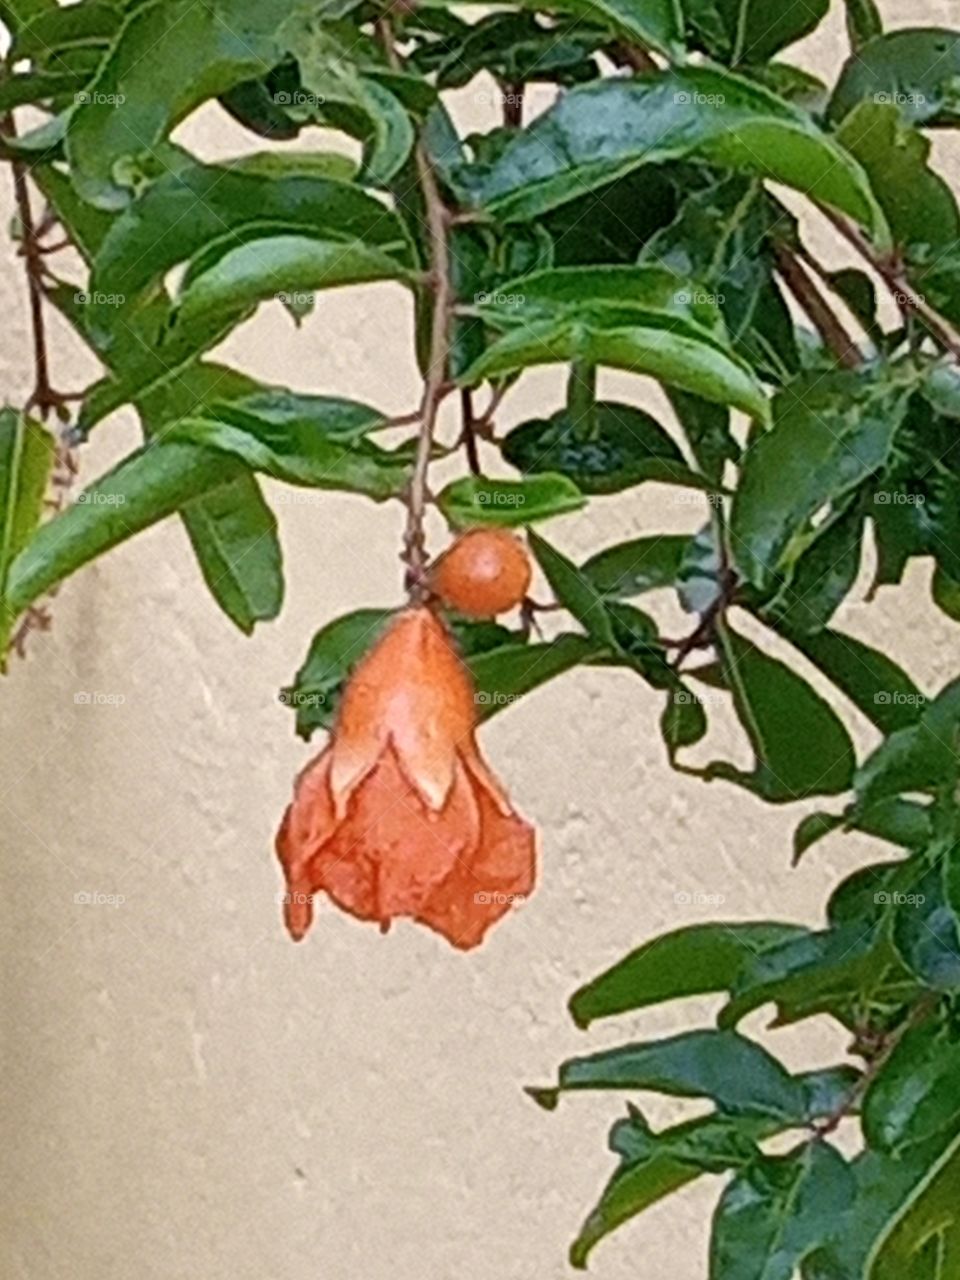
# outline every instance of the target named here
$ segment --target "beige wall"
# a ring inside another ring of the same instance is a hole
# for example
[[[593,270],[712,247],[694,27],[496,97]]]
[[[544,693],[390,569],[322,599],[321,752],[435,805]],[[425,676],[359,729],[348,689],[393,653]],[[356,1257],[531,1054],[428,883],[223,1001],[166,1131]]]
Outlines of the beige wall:
[[[280,621],[243,639],[212,606],[175,520],[140,537],[68,582],[53,604],[53,631],[35,638],[0,690],[0,843],[3,855],[3,1090],[4,1278],[26,1280],[543,1280],[565,1274],[565,1246],[612,1166],[603,1144],[620,1100],[579,1096],[547,1116],[525,1099],[520,1086],[547,1080],[563,1055],[681,1028],[710,1012],[709,1001],[669,1008],[582,1035],[563,1012],[572,988],[645,937],[712,913],[675,902],[677,893],[723,895],[728,919],[783,916],[816,923],[829,882],[880,848],[851,837],[817,849],[796,872],[787,866],[796,810],[772,809],[725,785],[706,786],[669,771],[658,737],[659,698],[624,672],[576,672],[523,701],[483,731],[485,750],[543,836],[542,883],[534,898],[475,954],[463,957],[426,932],[400,924],[388,938],[325,909],[306,943],[295,948],[281,929],[271,837],[306,754],[276,693],[297,668],[313,630],[346,609],[398,601],[400,508],[273,487],[286,555],[289,597]],[[416,399],[404,298],[381,287],[335,293],[298,332],[271,306],[231,341],[226,355],[267,380],[356,395],[400,412]],[[706,1182],[651,1213],[597,1253],[593,1270],[603,1280],[695,1280],[703,1275],[708,1206],[717,1186]],[[957,631],[930,608],[921,566],[904,589],[844,608],[843,626],[897,645],[920,680],[938,684],[955,668]],[[558,544],[577,554],[644,530],[696,528],[705,511],[653,486],[552,526]],[[25,395],[28,342],[18,267],[4,239],[1,380],[10,400]],[[844,1041],[827,1025],[777,1033],[770,1039],[794,1066],[830,1062]],[[81,459],[87,481],[135,442],[134,423],[124,417],[101,428]],[[503,426],[556,404],[557,379],[540,374],[508,402]],[[231,152],[241,135],[210,111],[184,134],[208,156]],[[61,386],[80,385],[92,366],[56,324],[54,361]],[[836,14],[807,49],[813,65],[832,63],[844,37]],[[891,21],[948,21],[953,5],[886,5]],[[606,385],[659,410],[663,399],[647,382],[617,377]],[[697,757],[745,749],[726,719]],[[79,691],[123,695],[123,705],[75,705]],[[75,904],[80,892],[123,896],[121,906]],[[678,1112],[654,1098],[649,1111],[658,1122]]]

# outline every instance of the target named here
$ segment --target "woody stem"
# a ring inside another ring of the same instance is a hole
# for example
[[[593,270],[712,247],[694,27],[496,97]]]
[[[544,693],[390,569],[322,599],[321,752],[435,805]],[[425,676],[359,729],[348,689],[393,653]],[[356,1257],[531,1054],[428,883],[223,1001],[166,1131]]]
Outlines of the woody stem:
[[[419,413],[420,425],[414,464],[406,497],[407,513],[403,558],[407,566],[407,591],[412,602],[421,602],[426,596],[425,578],[426,558],[424,523],[428,494],[427,479],[439,409],[446,388],[449,353],[449,323],[453,305],[453,295],[448,238],[449,212],[444,203],[430,157],[421,140],[415,145],[414,160],[424,201],[429,245],[429,282],[433,292],[433,308],[429,352]],[[378,21],[378,31],[389,61],[395,69],[400,69],[390,22],[386,17]]]

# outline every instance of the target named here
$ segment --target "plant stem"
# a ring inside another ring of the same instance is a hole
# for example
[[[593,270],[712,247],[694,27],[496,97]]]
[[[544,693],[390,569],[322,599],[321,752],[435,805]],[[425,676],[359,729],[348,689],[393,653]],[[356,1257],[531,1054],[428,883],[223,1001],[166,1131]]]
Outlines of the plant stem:
[[[960,338],[950,323],[913,291],[910,281],[896,263],[877,254],[859,229],[842,215],[821,204],[820,209],[835,228],[858,252],[861,256],[879,275],[895,298],[902,312],[915,314],[935,341],[956,359],[960,361]]]
[[[476,427],[473,407],[472,392],[469,388],[462,388],[461,393],[462,440],[471,472],[475,475],[481,475],[481,468],[478,448]]]
[[[853,339],[828,304],[810,273],[793,251],[782,244],[776,244],[774,250],[778,271],[794,296],[817,330],[826,345],[843,366],[850,369],[859,368],[863,363],[863,356]]]
[[[431,160],[423,143],[420,139],[415,145],[414,160],[425,206],[430,262],[429,280],[433,293],[433,309],[429,350],[420,409],[420,429],[412,474],[406,496],[408,514],[404,539],[403,559],[407,567],[406,586],[411,603],[422,603],[429,595],[424,576],[427,562],[424,524],[428,493],[428,473],[439,408],[446,390],[449,353],[449,323],[454,300],[448,239],[449,213],[444,203]],[[388,60],[394,70],[402,70],[402,63],[396,51],[391,22],[385,17],[378,20],[377,29]]]

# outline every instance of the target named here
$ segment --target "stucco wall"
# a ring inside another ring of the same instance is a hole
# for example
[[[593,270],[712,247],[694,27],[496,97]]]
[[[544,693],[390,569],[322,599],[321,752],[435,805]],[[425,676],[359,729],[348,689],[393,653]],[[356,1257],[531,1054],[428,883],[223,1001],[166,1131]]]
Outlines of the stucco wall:
[[[726,918],[785,917],[817,922],[828,883],[881,847],[853,837],[820,847],[795,871],[787,863],[797,809],[773,809],[722,783],[711,787],[669,771],[656,728],[660,699],[626,672],[576,672],[512,707],[482,733],[486,752],[542,835],[542,882],[535,896],[474,955],[459,956],[428,932],[400,925],[387,938],[325,909],[306,943],[295,948],[281,930],[272,837],[294,774],[308,756],[277,699],[318,627],[346,609],[398,601],[400,508],[268,486],[280,517],[289,583],[282,619],[243,639],[211,604],[176,520],[143,535],[69,581],[52,604],[53,631],[35,637],[0,689],[0,823],[4,966],[0,1168],[7,1193],[0,1223],[11,1280],[539,1280],[565,1275],[565,1247],[613,1164],[603,1145],[620,1100],[579,1096],[546,1116],[522,1094],[522,1084],[547,1081],[561,1057],[624,1038],[680,1029],[705,1016],[709,1001],[673,1006],[583,1035],[565,1017],[565,1000],[579,982],[649,935],[712,914],[676,895],[723,895]],[[403,412],[417,397],[405,299],[391,286],[332,293],[299,331],[272,305],[230,342],[223,355],[267,380],[353,395]],[[696,1280],[703,1275],[711,1181],[654,1210],[594,1256],[601,1280]],[[938,684],[956,667],[957,631],[929,606],[922,565],[902,589],[844,608],[841,625],[867,638],[891,640],[920,680]],[[642,531],[697,528],[705,509],[652,486],[551,526],[556,542],[576,554]],[[19,265],[3,240],[0,380],[11,401],[26,394],[28,342]],[[776,1033],[773,1042],[795,1066],[825,1064],[843,1048],[842,1036],[826,1025]],[[100,428],[82,458],[82,479],[91,479],[135,442],[135,424],[123,415]],[[211,157],[247,144],[219,112],[205,111],[182,135]],[[508,400],[503,426],[557,403],[557,379],[540,373]],[[93,365],[54,320],[54,361],[60,386],[80,385]],[[805,47],[807,64],[832,66],[844,38],[839,14]],[[949,20],[954,5],[886,4],[891,25]],[[664,401],[648,382],[618,376],[604,385],[659,412]],[[746,751],[728,718],[697,756]],[[122,705],[77,705],[77,692],[123,695]],[[75,903],[82,892],[123,897],[116,906]],[[654,1098],[649,1111],[658,1122],[679,1112]],[[953,171],[950,143],[937,144]]]

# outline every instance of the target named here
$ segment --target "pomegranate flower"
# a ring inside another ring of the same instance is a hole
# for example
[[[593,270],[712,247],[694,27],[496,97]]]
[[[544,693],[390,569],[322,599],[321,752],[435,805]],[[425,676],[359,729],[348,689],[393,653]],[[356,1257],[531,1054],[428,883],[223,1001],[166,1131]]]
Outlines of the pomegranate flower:
[[[293,939],[302,939],[312,921],[314,895],[324,891],[335,904],[361,919],[377,921],[385,932],[394,917],[409,916],[441,933],[454,946],[466,950],[479,944],[492,924],[535,886],[536,833],[515,811],[478,751],[473,684],[443,623],[425,606],[403,610],[359,665],[346,686],[331,741],[300,775],[275,843],[287,882],[284,920]]]

